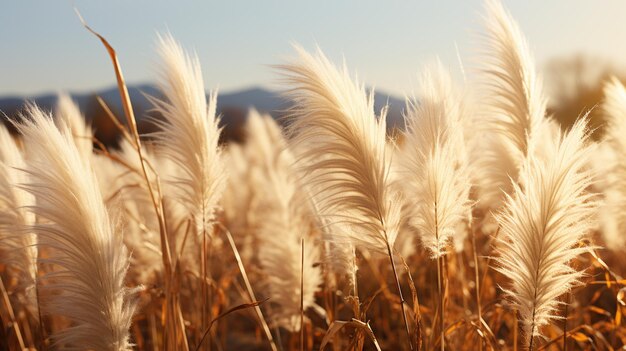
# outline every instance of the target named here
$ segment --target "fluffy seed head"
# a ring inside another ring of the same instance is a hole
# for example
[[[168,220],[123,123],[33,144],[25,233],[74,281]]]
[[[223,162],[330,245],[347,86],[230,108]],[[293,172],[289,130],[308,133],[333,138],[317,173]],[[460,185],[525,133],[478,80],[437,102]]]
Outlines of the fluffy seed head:
[[[318,209],[325,214],[332,214],[332,223],[340,222],[345,227],[349,227],[347,235],[342,238],[336,237],[332,240],[351,240],[357,247],[387,253],[387,245],[393,246],[398,231],[400,212],[399,195],[391,193],[389,174],[389,154],[386,144],[386,124],[384,115],[375,116],[372,95],[366,93],[362,85],[351,80],[345,67],[338,70],[319,49],[315,54],[310,54],[297,46],[298,59],[293,63],[280,67],[284,80],[291,88],[285,94],[294,102],[290,112],[291,141],[297,151],[297,158],[306,182],[313,190]]]
[[[86,349],[119,351],[130,349],[129,329],[135,306],[129,289],[124,286],[124,279],[128,265],[128,253],[122,241],[122,236],[112,225],[100,194],[96,177],[88,161],[82,157],[68,129],[58,130],[50,117],[36,107],[30,106],[22,124],[17,126],[24,138],[30,160],[27,169],[29,179],[24,188],[36,198],[36,204],[30,208],[40,220],[37,224],[30,225],[30,229],[37,234],[39,245],[52,250],[50,256],[41,262],[57,265],[58,269],[48,274],[44,292],[53,293],[49,300],[42,303],[42,307],[51,314],[67,317],[72,323],[69,328],[57,332],[52,336],[58,346],[67,350],[82,350]]]
[[[497,270],[511,279],[511,285],[506,291],[519,311],[526,334],[532,336],[541,335],[541,328],[558,316],[559,297],[576,285],[582,273],[574,269],[570,264],[572,260],[586,249],[578,244],[592,226],[592,216],[597,206],[587,189],[591,182],[591,173],[585,166],[591,150],[587,147],[586,119],[582,119],[575,124],[567,134],[559,136],[553,148],[547,152],[545,158],[532,156],[528,158],[520,174],[522,186],[513,183],[514,194],[507,197],[505,209],[498,217],[501,236]]]
[[[166,100],[151,99],[164,119],[154,122],[162,129],[154,134],[159,152],[176,163],[181,169],[180,175],[170,180],[177,189],[176,199],[187,208],[188,213],[195,220],[197,233],[211,235],[215,211],[224,188],[226,179],[221,159],[221,149],[219,145],[220,128],[218,126],[220,120],[216,116],[216,94],[212,93],[207,101],[199,60],[195,55],[189,56],[169,34],[164,37],[159,37],[158,50],[162,62],[160,86]]]

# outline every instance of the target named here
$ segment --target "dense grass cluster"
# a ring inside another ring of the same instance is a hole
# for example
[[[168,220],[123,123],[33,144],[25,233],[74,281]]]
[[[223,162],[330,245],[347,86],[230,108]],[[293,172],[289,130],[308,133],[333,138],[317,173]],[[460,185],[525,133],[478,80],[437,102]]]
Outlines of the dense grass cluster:
[[[422,69],[419,94],[407,100],[405,111],[406,130],[389,136],[385,113],[374,109],[373,93],[318,50],[311,53],[295,45],[295,58],[275,68],[290,104],[284,130],[271,116],[249,111],[245,143],[221,144],[216,92],[207,96],[198,57],[185,51],[169,34],[158,38],[160,96],[150,98],[160,118],[152,119],[159,131],[140,137],[115,51],[99,34],[113,61],[126,117],[109,115],[121,134],[119,147],[108,149],[95,138],[80,111],[68,96],[60,96],[56,110],[49,112],[29,103],[16,126],[17,137],[0,125],[0,349],[19,350],[470,350],[616,350],[626,347],[626,329],[623,322],[626,263],[621,255],[626,246],[626,88],[616,79],[606,83],[606,100],[601,108],[608,125],[601,141],[591,141],[584,111],[573,126],[561,126],[546,113],[547,98],[523,34],[505,9],[495,0],[486,2],[485,27],[476,78],[458,85],[438,60]]]

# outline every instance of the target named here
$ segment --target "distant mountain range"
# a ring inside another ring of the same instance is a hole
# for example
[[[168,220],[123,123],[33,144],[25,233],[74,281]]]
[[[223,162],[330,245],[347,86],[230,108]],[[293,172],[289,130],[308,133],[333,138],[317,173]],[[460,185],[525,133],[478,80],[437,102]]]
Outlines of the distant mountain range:
[[[261,88],[255,87],[239,91],[219,94],[217,109],[221,115],[226,137],[237,139],[241,136],[241,127],[245,121],[247,111],[251,108],[270,114],[280,122],[284,112],[289,107],[289,103],[277,92]],[[100,96],[117,116],[122,117],[122,111],[121,102],[117,88],[114,87],[97,92],[81,94],[71,94],[72,98],[77,102],[81,110],[97,129],[107,130],[107,126],[100,126],[104,122],[97,117],[103,113],[95,97]],[[149,132],[151,127],[149,123],[145,123],[145,117],[149,115],[155,116],[152,106],[145,95],[160,97],[160,93],[156,86],[149,84],[128,86],[135,114],[139,122],[140,129],[144,132]],[[0,111],[11,118],[15,118],[23,108],[26,101],[31,101],[43,108],[49,110],[53,108],[57,98],[56,94],[42,94],[42,95],[23,97],[25,96],[0,97]],[[375,99],[375,108],[377,112],[387,104],[389,108],[387,117],[389,129],[404,127],[402,112],[405,106],[404,101],[388,94],[376,92]]]

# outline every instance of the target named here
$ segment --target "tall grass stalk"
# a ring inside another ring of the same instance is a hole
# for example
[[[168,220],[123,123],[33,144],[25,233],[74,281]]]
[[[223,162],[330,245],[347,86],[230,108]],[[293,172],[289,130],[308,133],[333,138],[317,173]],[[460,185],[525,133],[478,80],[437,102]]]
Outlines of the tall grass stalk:
[[[168,348],[176,349],[180,343],[185,351],[189,351],[184,325],[177,316],[180,314],[180,306],[175,292],[173,289],[172,279],[176,279],[173,275],[171,253],[167,236],[167,227],[165,224],[164,212],[160,195],[156,194],[146,168],[146,162],[139,134],[132,104],[115,49],[109,43],[106,39],[88,26],[76,9],[76,12],[84,27],[98,38],[106,48],[112,62],[124,113],[132,137],[133,145],[139,157],[141,166],[141,172],[144,178],[156,216],[158,220],[162,258],[164,269],[164,281],[166,296],[165,322],[167,332],[163,334],[164,344],[168,345]],[[175,337],[173,340],[167,335],[182,335],[182,338]],[[158,175],[156,175],[158,184]]]

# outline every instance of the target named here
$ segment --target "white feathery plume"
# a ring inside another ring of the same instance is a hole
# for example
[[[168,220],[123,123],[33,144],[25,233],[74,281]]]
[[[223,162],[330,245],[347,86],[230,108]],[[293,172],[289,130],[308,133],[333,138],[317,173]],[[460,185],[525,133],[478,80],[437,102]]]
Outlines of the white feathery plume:
[[[280,161],[286,165],[291,166],[292,158],[291,152],[288,148],[287,142],[282,132],[281,128],[269,114],[260,115],[258,111],[252,109],[248,111],[248,116],[245,128],[246,139],[245,150],[248,155],[249,161],[257,163],[256,166],[263,167],[272,167],[274,162]]]
[[[224,161],[228,175],[227,187],[221,200],[221,206],[224,210],[224,220],[235,241],[245,266],[249,265],[256,256],[257,251],[255,243],[256,239],[256,235],[249,235],[253,232],[251,228],[256,216],[249,210],[252,205],[254,194],[254,188],[250,181],[251,165],[245,152],[245,145],[241,145],[236,143],[229,143],[224,154]]]
[[[594,170],[596,176],[592,185],[592,190],[599,194],[603,194],[607,191],[611,175],[611,170],[616,161],[615,160],[615,153],[611,144],[607,139],[605,134],[604,138],[598,141],[593,142],[590,146],[593,150],[593,157],[591,157],[589,167]]]
[[[166,100],[150,99],[165,119],[154,122],[162,129],[154,134],[159,152],[179,166],[182,172],[173,179],[173,184],[177,189],[176,199],[185,206],[189,214],[195,221],[197,233],[211,235],[215,211],[226,183],[226,179],[221,159],[219,120],[216,116],[216,94],[212,93],[209,98],[208,105],[199,61],[196,55],[189,56],[169,34],[158,39],[158,51],[162,62],[160,86]]]
[[[607,133],[609,136],[616,137],[621,136],[617,127],[623,127],[624,116],[626,116],[626,89],[622,83],[616,78],[612,77],[609,82],[606,83],[604,89],[605,100],[602,108],[609,124],[608,126]],[[615,128],[611,127],[615,126]]]
[[[337,276],[339,278],[345,279],[346,286],[350,289],[350,294],[355,294],[355,287],[357,283],[357,278],[358,266],[356,260],[356,253],[354,245],[350,242],[333,242],[332,239],[328,239],[328,244],[327,251],[324,258],[329,263],[332,270]],[[327,230],[324,234],[325,236],[331,236],[333,232],[340,231],[343,229],[337,229],[335,225],[329,224]]]
[[[228,187],[222,199],[222,204],[229,229],[238,243],[240,254],[249,262],[257,257],[257,235],[251,235],[264,219],[264,213],[257,213],[251,208],[259,208],[257,202],[262,200],[268,169],[275,167],[291,167],[280,157],[280,152],[286,149],[286,142],[281,129],[268,114],[261,116],[256,110],[251,109],[248,113],[247,121],[244,128],[245,138],[245,144],[229,143],[226,158],[228,169]]]
[[[27,180],[27,175],[22,171],[25,167],[25,161],[21,151],[7,129],[0,122],[0,249],[2,261],[15,273],[22,288],[31,289],[36,282],[37,268],[36,263],[37,255],[36,238],[34,234],[24,228],[35,223],[35,216],[25,208],[34,204],[34,199],[32,195],[20,188]],[[27,294],[30,304],[36,309],[37,302],[33,294]]]
[[[605,202],[600,212],[603,237],[608,247],[620,249],[626,246],[626,142],[626,89],[618,79],[614,78],[604,86],[605,101],[602,108],[607,121],[606,132],[601,151],[609,155],[601,155],[601,159],[605,161],[603,173],[605,177],[603,193],[605,198]]]
[[[513,190],[510,179],[517,179],[517,175],[519,171],[518,165],[512,157],[501,135],[496,135],[491,133],[487,133],[482,136],[482,140],[476,141],[477,146],[471,150],[476,154],[471,158],[473,166],[472,180],[476,185],[476,192],[473,199],[477,200],[476,206],[483,209],[496,209],[501,207],[504,201],[506,194],[510,194]]]
[[[551,116],[547,116],[539,122],[535,133],[535,137],[533,142],[534,154],[538,157],[551,157],[550,150],[554,149],[559,140],[562,130],[561,124]]]
[[[271,299],[269,303],[269,317],[273,323],[292,331],[300,330],[300,313],[301,309],[300,300],[301,296],[300,283],[303,278],[303,307],[305,311],[311,307],[315,307],[315,294],[319,289],[322,280],[321,271],[317,265],[319,257],[319,251],[308,234],[309,228],[303,225],[307,222],[298,222],[300,219],[294,217],[278,205],[270,207],[272,210],[283,211],[276,216],[268,216],[267,226],[262,227],[256,232],[265,239],[261,242],[259,254],[260,263],[267,275],[267,279],[264,283]],[[304,265],[301,264],[301,246],[299,234],[304,237]],[[278,220],[280,216],[290,217],[285,220]],[[304,267],[301,275],[301,266]],[[273,229],[268,227],[274,225]]]
[[[592,181],[592,176],[586,165],[590,152],[587,144],[586,117],[577,122],[567,134],[559,133],[557,141],[546,153],[547,157],[528,156],[520,175],[520,185],[514,182],[514,195],[507,195],[505,208],[497,217],[500,227],[501,239],[496,269],[511,280],[511,286],[505,290],[518,310],[526,333],[531,343],[534,337],[541,334],[541,328],[557,317],[557,310],[561,303],[558,298],[576,285],[582,273],[570,266],[570,262],[587,248],[579,246],[579,242],[593,225],[592,217],[597,205],[587,190]]]
[[[475,178],[480,182],[481,202],[488,206],[497,207],[501,204],[503,192],[508,193],[512,190],[508,177],[515,179],[526,157],[535,150],[534,141],[540,139],[537,135],[546,112],[546,98],[544,97],[541,78],[535,71],[534,62],[525,38],[516,23],[498,0],[486,0],[487,51],[483,56],[485,62],[484,73],[485,84],[487,88],[486,117],[485,128],[492,134],[486,139],[489,144],[482,163],[476,168],[483,171]]]
[[[311,195],[311,205],[315,214],[322,234],[322,238],[326,243],[323,258],[330,269],[335,275],[336,279],[332,281],[333,286],[339,281],[345,282],[345,287],[350,295],[354,296],[358,295],[357,280],[357,273],[358,269],[355,244],[349,240],[335,240],[338,238],[345,238],[349,237],[350,225],[345,225],[340,221],[333,222],[333,218],[332,214],[322,212],[316,205],[315,196]],[[309,194],[316,191],[309,188]],[[398,245],[399,240],[396,240],[393,244]]]
[[[54,264],[60,268],[47,275],[45,289],[53,293],[49,301],[42,302],[42,306],[51,314],[65,316],[72,322],[72,326],[52,334],[56,344],[65,350],[127,350],[131,348],[128,331],[135,307],[133,291],[125,287],[124,280],[128,265],[129,254],[122,242],[123,238],[113,227],[99,191],[96,177],[89,163],[81,155],[67,129],[60,132],[50,117],[34,106],[30,106],[22,124],[16,125],[24,138],[29,160],[27,171],[29,179],[24,188],[36,197],[36,204],[30,208],[41,219],[40,223],[31,226],[31,230],[37,234],[39,246],[51,250],[50,256],[41,262]]]
[[[252,184],[258,190],[257,197],[251,210],[263,219],[256,224],[256,237],[259,242],[259,261],[267,276],[267,285],[271,298],[270,318],[279,325],[291,330],[299,330],[300,308],[300,280],[303,279],[303,298],[305,310],[315,305],[314,293],[318,290],[322,280],[320,268],[315,265],[319,258],[319,249],[313,243],[313,232],[315,228],[312,222],[312,215],[307,205],[307,196],[302,187],[295,171],[293,157],[274,120],[268,116],[261,117],[257,112],[250,111],[246,125],[247,141],[246,149],[256,152],[258,156]],[[304,267],[301,262],[301,238],[304,238]]]
[[[357,287],[357,273],[358,269],[355,244],[350,238],[350,233],[351,227],[349,223],[343,222],[342,218],[334,213],[323,212],[329,209],[320,208],[317,203],[321,201],[320,197],[325,196],[325,192],[321,190],[324,184],[316,184],[304,183],[303,186],[309,197],[309,202],[319,228],[321,232],[321,238],[326,242],[323,259],[339,281],[344,282],[348,294],[354,295],[358,294]],[[299,145],[292,144],[290,149],[294,149],[294,153],[298,153],[297,146]],[[339,282],[334,279],[333,284]],[[393,244],[397,244],[397,239]],[[361,250],[366,250],[362,246]]]
[[[357,249],[376,251],[388,255],[395,278],[407,337],[411,337],[400,283],[394,261],[393,247],[399,230],[401,210],[401,196],[392,189],[390,175],[390,153],[386,138],[386,108],[378,118],[374,111],[374,96],[372,92],[368,95],[362,85],[352,81],[345,66],[338,70],[319,49],[314,56],[296,46],[299,58],[296,62],[281,66],[284,80],[291,88],[285,94],[292,99],[293,105],[290,111],[292,145],[297,148],[299,162],[305,181],[312,188],[316,209],[323,215],[331,214],[329,223],[341,223],[341,227],[347,229],[348,233],[333,233],[329,239],[337,243],[351,241]]]
[[[309,184],[305,184],[310,198],[310,203],[317,221],[317,225],[320,229],[321,233],[321,237],[326,243],[323,258],[327,265],[339,280],[345,283],[345,287],[350,295],[357,295],[357,274],[358,268],[356,258],[356,251],[355,244],[350,238],[351,225],[343,222],[339,217],[332,213],[327,213],[317,205],[319,201],[318,197],[324,195],[324,192],[317,189]],[[366,250],[362,246],[360,250]],[[396,240],[393,244],[397,244]],[[339,281],[335,281],[334,284]]]
[[[410,223],[411,214],[413,210],[413,203],[403,196],[400,222],[398,235],[394,244],[396,252],[404,258],[407,258],[416,252],[415,238],[417,238],[417,234],[415,229]],[[391,185],[397,193],[402,193],[405,187],[404,181],[404,167],[402,157],[402,149],[407,141],[405,139],[402,146],[395,144],[388,143],[388,148],[394,152],[391,159],[391,170],[390,175],[391,181]],[[403,264],[398,261],[397,264]]]
[[[533,59],[524,36],[516,23],[497,0],[488,0],[487,5],[488,17],[486,21],[489,41],[490,52],[486,55],[487,65],[485,72],[491,79],[489,84],[492,88],[490,96],[494,115],[494,124],[507,140],[514,144],[513,152],[519,163],[528,152],[529,148],[529,139],[538,127],[538,123],[545,117],[546,101],[543,92],[541,79],[535,71]]]
[[[63,93],[58,96],[57,104],[54,112],[55,118],[56,116],[55,122],[59,129],[68,128],[70,130],[78,149],[82,156],[87,158],[92,155],[93,145],[92,139],[93,135],[91,128],[86,122],[84,117],[80,111],[77,105],[68,94]]]
[[[346,238],[341,235],[331,235],[334,241],[351,240],[356,246],[388,254],[388,247],[393,247],[398,231],[401,204],[398,194],[391,194],[389,172],[389,154],[386,144],[386,126],[385,115],[378,117],[374,113],[373,95],[367,94],[363,86],[352,81],[345,67],[339,70],[318,50],[314,56],[295,46],[299,58],[297,62],[279,67],[283,73],[285,82],[292,87],[285,94],[295,103],[290,112],[292,142],[298,150],[298,160],[307,183],[314,189],[317,209],[323,214],[333,214],[332,223],[340,222],[342,227],[347,229]]]
[[[245,138],[245,144],[229,143],[227,151],[228,181],[228,187],[222,200],[225,216],[229,229],[238,243],[239,251],[245,262],[258,265],[258,237],[255,232],[265,219],[265,211],[258,212],[252,209],[261,209],[257,202],[262,201],[265,194],[263,190],[267,182],[267,173],[274,167],[293,167],[290,162],[286,162],[286,157],[280,155],[285,149],[290,161],[292,157],[287,149],[287,144],[280,127],[269,115],[261,115],[252,108],[248,113],[247,121],[244,128]]]
[[[422,80],[422,93],[418,102],[410,103],[406,118],[407,130],[402,163],[404,167],[403,180],[408,197],[415,204],[410,214],[412,223],[418,231],[423,244],[435,259],[447,253],[460,224],[467,219],[471,212],[471,205],[469,200],[470,182],[468,170],[468,160],[464,143],[464,137],[462,128],[464,113],[462,98],[454,89],[449,75],[440,63],[425,70]],[[463,241],[462,237],[456,239]]]

